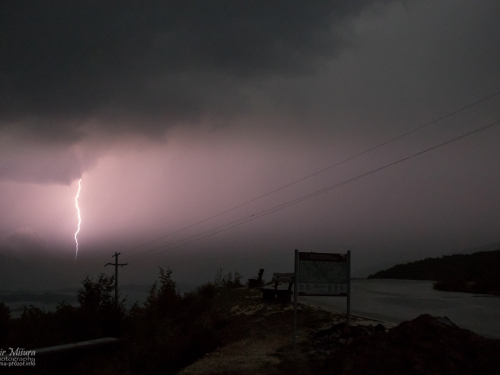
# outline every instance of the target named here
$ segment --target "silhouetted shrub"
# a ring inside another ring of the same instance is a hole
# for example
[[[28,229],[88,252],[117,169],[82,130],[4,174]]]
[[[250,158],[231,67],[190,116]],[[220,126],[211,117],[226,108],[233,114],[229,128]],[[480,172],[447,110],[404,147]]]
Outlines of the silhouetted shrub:
[[[8,335],[10,331],[11,313],[9,307],[7,306],[2,302],[0,302],[0,348],[5,343],[5,339]]]
[[[161,316],[166,316],[173,317],[177,316],[180,312],[181,297],[176,288],[176,283],[171,279],[172,271],[168,266],[166,272],[160,267],[159,288],[156,281],[151,288],[145,304],[146,309],[150,312],[157,313]]]
[[[223,276],[222,269],[223,268],[219,268],[219,269],[216,273],[213,284],[216,288],[233,288],[242,287],[243,285],[241,282],[242,276],[237,272],[235,272],[234,279],[231,272]]]
[[[4,342],[10,346],[17,346],[31,349],[110,336],[122,338],[123,346],[115,352],[114,358],[104,354],[87,355],[82,353],[75,362],[66,361],[64,373],[82,373],[86,372],[101,373],[174,373],[220,345],[221,328],[230,323],[223,306],[227,297],[231,295],[229,288],[241,286],[241,277],[238,273],[222,276],[222,269],[218,272],[220,278],[217,286],[212,283],[207,283],[184,295],[180,295],[172,278],[172,272],[168,266],[165,270],[160,268],[159,278],[150,289],[146,302],[142,306],[137,303],[127,312],[123,300],[116,305],[114,299],[114,278],[101,274],[95,280],[87,276],[82,282],[82,287],[76,292],[79,306],[75,307],[63,301],[57,307],[55,312],[46,312],[34,306],[25,306],[20,318],[10,320],[10,309],[0,302],[0,324],[6,325]],[[54,370],[45,373],[55,373],[59,366],[53,363]],[[114,370],[117,363],[123,370]]]
[[[79,340],[83,340],[105,336],[119,336],[122,329],[122,321],[125,314],[125,300],[118,301],[115,303],[113,295],[114,287],[114,277],[100,274],[96,281],[87,276],[82,283],[84,285],[77,292],[77,296],[80,306],[77,311],[78,317],[81,323],[81,327],[76,334]]]

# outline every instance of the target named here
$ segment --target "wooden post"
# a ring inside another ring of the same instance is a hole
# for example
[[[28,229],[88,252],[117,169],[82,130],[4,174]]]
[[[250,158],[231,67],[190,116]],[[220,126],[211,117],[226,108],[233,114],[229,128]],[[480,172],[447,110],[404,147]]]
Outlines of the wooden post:
[[[294,317],[293,338],[293,350],[295,350],[296,343],[297,329],[297,304],[298,294],[299,272],[299,254],[297,248],[295,251],[294,278]]]
[[[262,277],[264,272],[264,269],[260,269],[258,274],[258,278],[257,281],[259,284],[260,285],[262,281]]]
[[[118,307],[118,266],[124,267],[122,266],[128,265],[128,263],[126,264],[118,264],[118,256],[122,253],[119,253],[115,252],[115,254],[111,257],[115,257],[115,263],[109,263],[105,264],[105,267],[109,265],[114,265],[115,267],[115,306]]]
[[[347,326],[351,325],[350,324],[350,308],[351,288],[351,250],[348,250],[347,255],[347,260],[348,266],[347,264],[348,269],[347,282]]]

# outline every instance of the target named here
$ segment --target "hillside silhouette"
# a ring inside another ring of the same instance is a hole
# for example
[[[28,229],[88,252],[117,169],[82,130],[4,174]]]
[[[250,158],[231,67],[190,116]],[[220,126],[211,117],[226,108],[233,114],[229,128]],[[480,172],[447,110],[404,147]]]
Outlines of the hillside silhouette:
[[[500,268],[500,248],[499,250],[478,252],[471,254],[458,254],[445,256],[438,258],[426,258],[423,260],[397,265],[388,269],[380,271],[367,277],[370,279],[399,279],[422,280],[430,280],[435,281],[434,289],[475,293],[500,294],[500,274],[498,271]]]

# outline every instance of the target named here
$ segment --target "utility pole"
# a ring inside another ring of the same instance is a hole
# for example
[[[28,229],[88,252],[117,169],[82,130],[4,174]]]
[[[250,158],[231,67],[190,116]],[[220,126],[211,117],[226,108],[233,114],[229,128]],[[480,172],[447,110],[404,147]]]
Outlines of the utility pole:
[[[114,265],[115,267],[115,305],[118,306],[118,266],[124,267],[122,266],[128,265],[128,263],[124,264],[119,264],[118,261],[118,256],[122,253],[119,253],[115,252],[115,254],[111,257],[115,257],[115,263],[109,263],[105,264],[105,267],[109,265]]]

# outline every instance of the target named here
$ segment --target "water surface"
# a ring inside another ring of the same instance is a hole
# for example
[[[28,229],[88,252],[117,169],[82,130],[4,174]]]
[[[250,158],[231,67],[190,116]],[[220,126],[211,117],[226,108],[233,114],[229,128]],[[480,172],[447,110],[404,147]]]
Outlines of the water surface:
[[[363,279],[352,281],[351,308],[351,313],[385,321],[398,323],[407,320],[411,320],[422,314],[429,314],[435,316],[446,316],[459,326],[470,330],[486,337],[500,339],[500,298],[488,295],[441,291],[433,290],[433,281],[396,280]],[[346,308],[346,297],[300,297],[299,301],[302,301],[335,310],[345,312]]]

